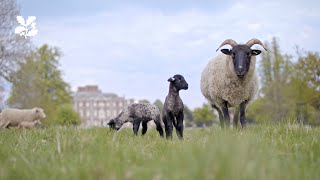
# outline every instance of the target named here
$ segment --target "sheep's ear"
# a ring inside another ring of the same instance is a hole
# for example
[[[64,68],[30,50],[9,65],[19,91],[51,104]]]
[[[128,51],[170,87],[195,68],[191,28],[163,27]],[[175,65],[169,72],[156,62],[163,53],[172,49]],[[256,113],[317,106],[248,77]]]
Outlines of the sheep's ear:
[[[259,55],[261,52],[262,51],[258,50],[252,49],[254,50],[251,50],[253,56]]]
[[[168,79],[168,82],[174,82],[175,80],[175,78],[171,77]]]
[[[221,49],[221,52],[227,55],[231,55],[231,52],[233,52],[229,49]]]

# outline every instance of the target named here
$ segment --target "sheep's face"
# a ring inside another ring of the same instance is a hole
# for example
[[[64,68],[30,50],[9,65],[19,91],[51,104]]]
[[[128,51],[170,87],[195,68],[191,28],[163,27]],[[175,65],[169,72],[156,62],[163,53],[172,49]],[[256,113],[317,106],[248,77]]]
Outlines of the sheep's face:
[[[234,70],[236,74],[239,78],[244,78],[249,69],[250,68],[251,58],[253,56],[259,55],[262,52],[259,50],[251,49],[251,48],[245,45],[238,45],[236,46],[235,46],[231,49],[221,49],[221,52],[232,57],[234,68]]]
[[[42,119],[46,118],[46,114],[44,112],[42,108],[35,107],[37,108],[33,108],[34,113],[35,113],[37,118]]]
[[[182,75],[176,74],[178,75],[175,75],[167,80],[171,83],[172,83],[172,85],[178,90],[182,90],[180,89],[187,90],[188,88],[188,84]]]
[[[121,127],[122,125],[119,120],[116,119],[118,118],[113,118],[115,119],[112,119],[106,124],[110,126],[109,127],[113,129],[118,131]]]

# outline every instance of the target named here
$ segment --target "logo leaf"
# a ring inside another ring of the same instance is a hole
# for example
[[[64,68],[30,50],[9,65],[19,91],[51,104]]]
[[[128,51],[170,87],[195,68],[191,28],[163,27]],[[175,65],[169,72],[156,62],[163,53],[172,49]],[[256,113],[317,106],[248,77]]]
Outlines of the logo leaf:
[[[21,16],[17,16],[17,20],[20,25],[25,26],[26,26],[25,23],[25,21],[23,17]]]
[[[28,26],[36,20],[36,17],[34,16],[29,16],[26,21],[26,26]]]
[[[15,32],[16,34],[20,34],[22,32],[28,30],[23,26],[18,26],[17,28],[16,26]]]

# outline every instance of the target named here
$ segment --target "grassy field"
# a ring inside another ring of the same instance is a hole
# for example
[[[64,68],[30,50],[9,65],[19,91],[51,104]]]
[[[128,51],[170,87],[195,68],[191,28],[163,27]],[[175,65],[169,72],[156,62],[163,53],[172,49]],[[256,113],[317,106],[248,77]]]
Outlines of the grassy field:
[[[175,137],[171,142],[160,138],[154,129],[149,130],[145,137],[140,136],[134,137],[130,129],[116,133],[106,128],[80,129],[72,128],[55,128],[24,130],[20,129],[0,130],[0,179],[39,179],[43,180],[54,179],[153,179],[157,180],[164,179],[252,179],[257,180],[270,179],[320,179],[320,129],[310,129],[280,125],[268,126],[252,126],[243,131],[234,129],[226,130],[220,130],[220,128],[186,129],[184,141],[180,141]]]

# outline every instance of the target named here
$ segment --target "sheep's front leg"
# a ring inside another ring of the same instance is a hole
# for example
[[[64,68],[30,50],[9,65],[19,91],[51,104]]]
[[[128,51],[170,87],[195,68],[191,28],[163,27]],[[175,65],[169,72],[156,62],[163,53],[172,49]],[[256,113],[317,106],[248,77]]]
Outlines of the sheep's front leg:
[[[10,121],[6,121],[8,122],[2,122],[0,126],[0,128],[9,128]]]
[[[166,138],[168,139],[172,139],[173,122],[173,118],[175,117],[172,116],[168,113],[167,113],[164,119],[165,128],[166,134]]]
[[[244,128],[246,123],[245,121],[246,119],[245,114],[245,110],[248,102],[246,101],[245,101],[241,103],[240,106],[240,121],[242,128]]]
[[[133,124],[133,129],[134,135],[136,135],[137,137],[137,135],[141,121],[140,119],[134,119]]]
[[[142,124],[142,135],[144,135],[147,131],[148,126],[147,125],[148,122],[147,121],[143,121]]]
[[[182,110],[178,115],[176,119],[177,119],[176,132],[179,139],[183,139],[183,128],[184,128],[183,126],[184,114]]]
[[[229,112],[227,104],[228,104],[227,101],[225,101],[222,109],[224,115],[224,119],[226,127],[229,128],[230,126],[230,119]]]
[[[162,128],[160,115],[158,116],[157,117],[155,121],[154,121],[156,125],[156,129],[159,133],[160,137],[163,137],[163,128]]]
[[[212,108],[216,109],[218,113],[219,117],[220,124],[223,129],[224,127],[224,119],[222,111],[215,105],[213,103],[212,106],[211,104]]]
[[[235,111],[233,119],[233,123],[234,127],[238,128],[239,114],[239,108],[235,108]]]

